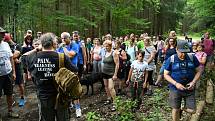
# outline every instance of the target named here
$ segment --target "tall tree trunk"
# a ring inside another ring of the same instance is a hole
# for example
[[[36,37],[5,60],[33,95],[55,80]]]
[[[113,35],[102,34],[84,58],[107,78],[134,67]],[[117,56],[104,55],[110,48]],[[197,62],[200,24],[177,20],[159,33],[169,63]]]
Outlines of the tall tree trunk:
[[[58,36],[60,33],[60,23],[59,19],[56,19],[56,32]],[[58,11],[59,9],[60,0],[56,0],[55,5],[55,10]]]
[[[2,15],[0,15],[0,27],[3,27],[4,25],[4,19]]]
[[[111,33],[111,11],[109,9],[106,14],[108,14],[106,16],[106,20],[107,24],[106,22],[108,29],[107,27],[107,32],[110,33]]]

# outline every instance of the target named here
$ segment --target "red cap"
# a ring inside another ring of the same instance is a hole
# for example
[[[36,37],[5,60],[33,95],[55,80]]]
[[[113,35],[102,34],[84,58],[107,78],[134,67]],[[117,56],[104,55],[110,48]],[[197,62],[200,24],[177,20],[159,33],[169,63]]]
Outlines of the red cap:
[[[10,34],[5,34],[4,39],[4,41],[8,41],[12,39],[11,38]]]

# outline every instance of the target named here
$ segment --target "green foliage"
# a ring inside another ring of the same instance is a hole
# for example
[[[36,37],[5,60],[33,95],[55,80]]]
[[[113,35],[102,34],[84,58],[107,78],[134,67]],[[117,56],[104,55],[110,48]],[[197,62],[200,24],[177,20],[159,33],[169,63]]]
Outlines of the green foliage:
[[[101,115],[95,112],[88,112],[86,117],[87,119],[87,121],[99,121],[101,116],[99,116]]]
[[[115,101],[116,107],[116,109],[118,113],[118,115],[115,115],[113,118],[113,120],[122,121],[127,121],[134,120],[135,115],[136,114],[132,112],[132,109],[135,108],[136,104],[136,101],[127,100],[123,100],[121,97],[117,97]]]
[[[53,32],[59,34],[63,31],[70,31],[77,30],[83,32],[82,34],[97,36],[97,37],[109,33],[114,34],[114,36],[118,36],[123,35],[129,33],[133,33],[140,34],[144,32],[147,32],[152,34],[161,33],[161,34],[169,30],[175,30],[179,20],[182,16],[182,11],[185,5],[185,0],[171,0],[173,1],[165,0],[101,0],[36,0],[4,0],[0,4],[0,20],[2,15],[4,18],[4,25],[8,31],[12,31],[15,24],[16,32],[20,37],[20,39],[23,39],[23,36],[27,29],[31,29],[34,31]],[[16,23],[14,24],[13,17]]]
[[[184,17],[192,18],[189,20],[190,26],[191,24],[191,29],[189,29],[190,31],[199,32],[199,31],[202,32],[208,31],[214,35],[215,35],[215,15],[214,17],[215,9],[215,4],[214,0],[206,0],[208,1],[202,0],[188,0],[187,5],[187,11],[184,12],[186,16]]]

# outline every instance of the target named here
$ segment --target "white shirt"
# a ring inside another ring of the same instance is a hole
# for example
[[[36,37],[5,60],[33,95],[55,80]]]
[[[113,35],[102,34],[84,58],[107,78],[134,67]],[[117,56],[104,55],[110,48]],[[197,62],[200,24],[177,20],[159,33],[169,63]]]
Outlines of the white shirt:
[[[131,67],[133,69],[131,77],[131,81],[144,81],[144,77],[145,71],[148,65],[146,61],[141,62],[138,60],[136,60],[132,62]]]
[[[6,75],[10,73],[12,70],[12,66],[10,61],[10,57],[14,56],[13,55],[8,43],[7,43],[3,41],[1,41],[0,46],[0,76]]]

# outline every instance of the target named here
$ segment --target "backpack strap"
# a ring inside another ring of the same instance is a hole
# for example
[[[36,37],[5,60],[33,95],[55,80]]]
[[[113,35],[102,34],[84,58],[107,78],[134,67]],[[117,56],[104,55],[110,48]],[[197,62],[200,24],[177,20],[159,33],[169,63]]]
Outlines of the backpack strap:
[[[63,67],[64,67],[64,53],[60,53],[58,54],[59,56],[59,69]]]
[[[193,54],[191,53],[187,53],[188,56],[191,61],[193,62]],[[173,54],[170,58],[170,62],[173,63],[174,63],[174,58],[175,58]]]
[[[187,53],[188,56],[191,61],[193,62],[193,54],[191,53]]]
[[[58,84],[56,84],[56,81],[54,84],[58,92],[56,99],[55,105],[55,109],[59,108],[58,107],[59,100],[60,92],[60,88]],[[60,53],[58,54],[59,58],[59,69],[64,67],[64,53]]]
[[[147,48],[146,46],[145,49],[147,52],[147,53],[151,54],[151,53]]]
[[[173,56],[170,56],[170,62],[173,63],[174,63],[174,61],[175,55],[171,55]]]

